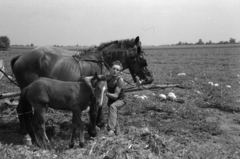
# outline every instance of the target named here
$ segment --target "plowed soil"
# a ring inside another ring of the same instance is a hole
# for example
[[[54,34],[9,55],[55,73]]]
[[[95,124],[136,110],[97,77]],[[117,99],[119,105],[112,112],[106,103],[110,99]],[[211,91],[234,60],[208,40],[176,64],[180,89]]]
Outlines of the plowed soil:
[[[15,106],[6,105],[5,99],[0,100],[0,154],[1,158],[103,158],[173,158],[210,158],[240,158],[240,102],[239,98],[240,72],[240,45],[217,45],[210,47],[179,47],[151,48],[145,49],[146,57],[150,68],[154,74],[155,84],[180,84],[183,88],[170,88],[154,90],[146,90],[135,92],[127,93],[128,104],[119,111],[119,118],[121,129],[121,135],[117,136],[109,136],[104,128],[98,131],[98,136],[92,140],[85,132],[86,145],[83,149],[78,146],[78,137],[73,149],[68,148],[71,126],[71,112],[65,111],[57,111],[50,108],[48,112],[47,133],[53,145],[53,149],[49,150],[40,149],[36,145],[28,146],[23,145]],[[7,75],[11,75],[10,61],[14,56],[22,54],[32,48],[10,48],[9,51],[0,51],[0,59],[4,60]],[[7,80],[4,76],[0,81],[0,93],[20,91],[19,89]],[[167,94],[172,91],[182,102],[170,100],[162,100],[158,94]],[[108,116],[108,109],[105,103],[104,108],[104,120],[106,123]],[[88,115],[84,114],[82,118],[87,125],[88,122]],[[127,74],[123,73],[123,77],[130,81],[131,77]],[[143,99],[138,96],[147,96]],[[187,75],[179,75],[179,73],[184,73]],[[18,97],[11,100],[17,101]]]

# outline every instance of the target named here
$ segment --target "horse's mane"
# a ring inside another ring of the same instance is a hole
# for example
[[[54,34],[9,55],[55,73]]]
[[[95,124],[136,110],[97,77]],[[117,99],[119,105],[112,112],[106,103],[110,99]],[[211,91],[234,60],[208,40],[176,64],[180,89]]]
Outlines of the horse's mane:
[[[99,49],[97,50],[101,50],[113,44],[118,44],[118,41],[116,40],[114,41],[113,41],[101,43],[100,44],[97,48]]]
[[[135,40],[133,37],[132,39],[128,39],[116,40],[109,42],[107,42],[101,43],[98,47],[97,46],[98,50],[102,50],[107,47],[113,44],[117,46],[114,48],[128,48],[126,49],[131,48],[133,48],[135,44]]]
[[[135,44],[135,39],[134,38],[132,39],[128,39],[118,40],[118,45],[119,43],[120,47],[129,48],[133,48]]]
[[[105,50],[103,51],[89,52],[82,53],[79,58],[82,59],[88,59],[103,60],[103,58],[105,62],[110,63],[113,61],[111,60],[115,60],[122,56],[125,56],[126,52],[126,50],[124,49],[116,48],[118,49]]]
[[[122,54],[126,53],[126,50],[125,49],[117,48],[116,49],[106,50],[102,51],[103,54]]]

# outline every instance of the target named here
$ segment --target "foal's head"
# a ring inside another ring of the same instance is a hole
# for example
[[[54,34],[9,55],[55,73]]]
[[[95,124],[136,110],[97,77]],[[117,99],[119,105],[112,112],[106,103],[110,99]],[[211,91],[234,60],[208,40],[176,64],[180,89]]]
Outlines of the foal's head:
[[[92,87],[93,85],[96,100],[96,104],[99,106],[102,106],[103,104],[103,99],[104,95],[107,91],[107,84],[106,77],[103,75],[98,75],[96,72],[95,74],[92,80],[91,79]]]

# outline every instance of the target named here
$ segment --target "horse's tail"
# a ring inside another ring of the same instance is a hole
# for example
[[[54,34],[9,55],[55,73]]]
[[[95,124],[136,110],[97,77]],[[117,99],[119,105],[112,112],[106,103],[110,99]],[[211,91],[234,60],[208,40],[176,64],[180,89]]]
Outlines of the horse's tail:
[[[18,56],[14,57],[11,61],[11,67],[13,73],[13,68],[15,63],[18,59],[20,56],[19,54]]]

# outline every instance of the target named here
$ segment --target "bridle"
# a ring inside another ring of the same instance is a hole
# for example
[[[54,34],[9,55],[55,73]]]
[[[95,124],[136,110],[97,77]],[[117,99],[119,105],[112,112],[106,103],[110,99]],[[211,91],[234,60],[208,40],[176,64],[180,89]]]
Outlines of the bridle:
[[[135,56],[132,56],[128,55],[127,59],[129,59],[128,62],[129,66],[130,64],[129,69],[135,83],[137,82],[136,76],[146,78],[146,74],[149,72],[146,68],[148,65],[144,57],[144,51],[140,50],[137,49],[139,48],[134,48],[135,50]],[[134,72],[133,68],[136,63],[137,63],[138,66],[140,71],[139,70],[136,74],[136,72]],[[127,54],[129,54],[128,52]],[[143,75],[140,75],[141,74]]]

